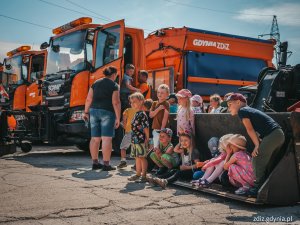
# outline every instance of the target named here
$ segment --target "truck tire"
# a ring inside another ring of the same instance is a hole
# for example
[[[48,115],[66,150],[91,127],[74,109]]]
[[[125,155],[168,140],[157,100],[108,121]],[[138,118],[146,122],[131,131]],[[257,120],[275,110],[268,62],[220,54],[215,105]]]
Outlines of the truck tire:
[[[23,152],[26,153],[30,152],[32,149],[32,145],[29,143],[20,143],[20,147]]]
[[[122,141],[124,134],[123,135],[123,130],[120,126],[119,128],[115,130],[115,136],[112,141],[113,155],[118,155],[119,157],[120,153],[120,145]]]

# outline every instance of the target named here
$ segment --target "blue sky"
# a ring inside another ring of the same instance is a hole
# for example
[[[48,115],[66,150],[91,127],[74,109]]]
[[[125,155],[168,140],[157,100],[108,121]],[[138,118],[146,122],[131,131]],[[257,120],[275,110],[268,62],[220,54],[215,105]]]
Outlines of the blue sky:
[[[48,41],[52,33],[51,29],[83,16],[92,16],[95,23],[107,23],[109,19],[116,20],[121,19],[125,19],[126,25],[145,29],[145,33],[164,27],[180,27],[184,26],[208,30],[252,37],[257,37],[257,35],[270,32],[272,19],[272,15],[277,14],[279,26],[282,41],[289,40],[289,48],[293,53],[288,62],[293,65],[300,62],[300,0],[287,1],[269,0],[260,1],[256,0],[249,1],[245,0],[172,0],[95,0],[17,0],[5,1],[1,1],[0,15],[8,16],[18,19],[38,24],[50,28],[43,28],[2,17],[0,16],[0,61],[2,61],[7,52],[22,44],[27,44],[32,45],[34,49],[38,49],[41,42]],[[84,13],[73,12],[45,3],[48,2],[73,10]]]

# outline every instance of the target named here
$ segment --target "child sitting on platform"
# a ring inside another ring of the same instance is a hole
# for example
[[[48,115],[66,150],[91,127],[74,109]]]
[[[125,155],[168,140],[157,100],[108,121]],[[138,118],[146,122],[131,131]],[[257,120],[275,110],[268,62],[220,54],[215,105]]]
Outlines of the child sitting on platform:
[[[190,131],[183,131],[185,132],[179,133],[180,143],[174,148],[174,152],[180,153],[181,157],[182,164],[179,169],[180,170],[176,169],[171,170],[164,178],[166,179],[154,178],[150,178],[150,182],[157,184],[163,188],[166,188],[167,185],[176,181],[179,179],[191,180],[192,179],[194,170],[196,170],[196,163],[199,162],[199,152],[195,147],[194,149],[192,132]]]
[[[224,169],[228,171],[228,175],[230,183],[234,186],[240,188],[235,191],[235,194],[242,195],[246,194],[250,188],[254,186],[254,182],[255,178],[251,161],[252,160],[250,156],[246,151],[246,139],[243,135],[236,134],[231,137],[228,142],[229,143],[228,148],[226,148],[227,155],[225,160]]]
[[[202,165],[198,162],[198,168],[202,167],[202,171],[205,171],[204,175],[197,181],[193,182],[194,184],[204,188],[209,187],[213,182],[216,179],[221,175],[224,169],[225,168],[223,168],[226,156],[226,147],[227,149],[229,139],[234,135],[232,134],[229,134],[222,136],[219,141],[219,148],[218,148],[221,153],[222,154],[217,155],[213,158],[202,163]]]
[[[165,128],[159,131],[159,146],[154,148],[154,150],[150,155],[150,157],[155,164],[159,167],[159,169],[156,174],[157,175],[161,175],[169,169],[169,170],[178,166],[179,162],[179,158],[178,154],[174,152],[174,148],[171,142],[172,134],[173,136],[173,132],[170,128]]]

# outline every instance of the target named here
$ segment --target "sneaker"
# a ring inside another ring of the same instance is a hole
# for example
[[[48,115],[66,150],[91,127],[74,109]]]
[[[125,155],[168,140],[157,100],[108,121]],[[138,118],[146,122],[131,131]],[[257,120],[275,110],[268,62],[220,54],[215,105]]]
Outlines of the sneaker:
[[[93,164],[92,166],[92,170],[96,170],[104,168],[102,167],[104,166],[100,163],[96,164]]]
[[[201,179],[197,180],[193,180],[190,182],[192,185],[193,186],[199,186],[199,185],[201,181]]]
[[[131,168],[131,169],[136,170],[136,165],[133,165]]]
[[[105,171],[109,171],[116,170],[116,168],[111,166],[112,165],[105,166],[107,165],[103,165],[103,169],[101,170]]]
[[[127,167],[127,165],[126,161],[121,161],[119,165],[116,167],[120,169],[121,168]]]
[[[164,174],[166,171],[167,173],[167,168],[165,167],[160,167],[157,171],[155,175],[158,176]]]
[[[164,179],[154,178],[154,182],[160,186],[164,189],[166,188],[167,184],[168,183],[166,179]]]
[[[154,177],[151,175],[147,175],[146,177],[148,182],[151,184],[154,184],[155,185]]]
[[[147,178],[143,176],[142,175],[139,179],[135,180],[135,183],[146,183],[147,182]]]
[[[128,181],[135,181],[141,178],[139,177],[141,176],[135,175],[130,176],[128,179],[127,177]]]
[[[243,187],[241,187],[235,191],[235,194],[238,195],[246,195],[248,193],[249,189],[250,188]]]
[[[257,197],[258,192],[258,188],[254,187],[253,187],[249,189],[246,194],[247,195],[250,197]]]

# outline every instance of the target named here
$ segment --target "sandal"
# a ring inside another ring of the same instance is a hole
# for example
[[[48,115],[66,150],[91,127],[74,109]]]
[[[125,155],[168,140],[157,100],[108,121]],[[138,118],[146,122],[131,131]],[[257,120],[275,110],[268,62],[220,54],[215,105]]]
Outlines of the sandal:
[[[205,188],[209,188],[211,186],[211,182],[210,184],[206,179],[204,180],[203,180],[199,183],[199,187]]]
[[[193,180],[190,182],[192,185],[193,186],[199,186],[199,185],[202,180],[200,179],[198,180]]]
[[[128,181],[135,181],[140,179],[140,176],[136,175],[134,175],[130,176],[128,179],[127,177]]]

